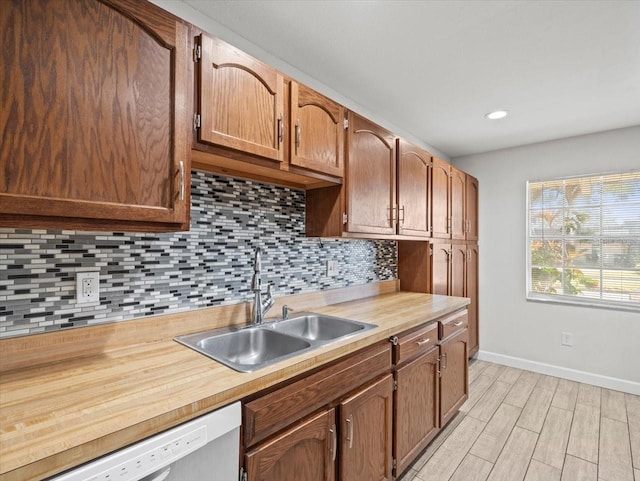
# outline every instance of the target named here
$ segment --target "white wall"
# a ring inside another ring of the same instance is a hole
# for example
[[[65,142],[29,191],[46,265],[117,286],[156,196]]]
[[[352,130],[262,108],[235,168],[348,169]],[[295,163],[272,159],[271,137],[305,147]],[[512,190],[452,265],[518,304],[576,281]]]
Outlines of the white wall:
[[[566,377],[633,391],[640,390],[640,327],[640,313],[586,307],[539,303],[525,300],[526,181],[582,174],[593,174],[640,168],[640,126],[627,128],[452,159],[454,164],[478,178],[480,187],[480,281],[480,357],[508,363]],[[574,336],[574,347],[561,346],[561,331],[571,331]],[[615,378],[629,382],[618,382],[608,378]],[[574,372],[570,370],[583,371],[590,374]]]
[[[283,72],[292,78],[301,82],[341,104],[349,109],[362,115],[408,141],[424,148],[435,155],[449,161],[449,156],[426,143],[423,139],[419,139],[412,134],[385,119],[384,115],[370,111],[366,106],[362,106],[348,97],[348,92],[340,93],[340,85],[328,86],[311,77],[277,57],[277,52],[269,52],[236,33],[217,21],[203,14],[181,0],[151,0],[151,2],[209,33],[220,38],[225,41]]]

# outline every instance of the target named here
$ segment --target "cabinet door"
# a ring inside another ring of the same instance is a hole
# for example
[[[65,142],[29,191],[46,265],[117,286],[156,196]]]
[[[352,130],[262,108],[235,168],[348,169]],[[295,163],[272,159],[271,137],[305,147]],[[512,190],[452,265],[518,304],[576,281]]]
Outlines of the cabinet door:
[[[187,220],[189,201],[190,152],[187,140],[187,78],[188,28],[155,5],[121,1],[65,0],[3,1],[0,10],[3,56],[0,79],[3,89],[0,112],[0,130],[3,136],[0,145],[0,224],[30,227],[125,229],[139,223],[137,230],[154,230],[153,223],[182,223]]]
[[[479,268],[478,259],[479,250],[477,245],[470,245],[468,249],[466,261],[466,284],[465,297],[470,298],[471,302],[468,306],[469,343],[469,356],[475,354],[479,348],[479,329],[478,306],[478,299],[479,295],[478,288],[478,266]]]
[[[454,244],[451,248],[450,284],[449,295],[453,296],[464,297],[466,293],[465,289],[466,271],[465,273],[466,264],[467,246],[463,244],[458,245]]]
[[[422,237],[430,237],[430,183],[431,157],[429,153],[412,145],[405,141],[398,139],[398,209],[398,234]]]
[[[199,112],[201,116],[201,126],[198,130],[199,134],[199,141],[224,147],[278,161],[283,161],[284,115],[284,81],[282,75],[274,69],[219,39],[204,34],[200,35],[201,59],[199,63]]]
[[[451,167],[451,234],[452,239],[458,239],[465,240],[467,227],[465,213],[466,176],[465,173],[453,167]]]
[[[346,175],[347,231],[354,232],[384,234],[395,234],[395,202],[396,194],[395,185],[396,181],[395,166],[395,138],[392,133],[349,111],[348,144],[346,159],[347,168]]]
[[[431,294],[449,295],[450,275],[451,244],[433,244],[432,249],[432,260],[431,264],[432,274],[432,286]]]
[[[345,113],[343,107],[309,88],[292,80],[291,85],[291,114],[290,129],[291,155],[290,164],[334,176],[342,177],[344,168],[343,162],[344,150],[344,123]]]
[[[395,417],[394,427],[395,439],[394,457],[397,461],[396,476],[401,473],[408,467],[418,454],[435,436],[439,427],[439,374],[438,369],[439,349],[435,348],[398,369],[396,374],[397,386],[394,405]]]
[[[450,221],[451,192],[450,171],[451,166],[443,160],[433,157],[433,164],[431,186],[432,229],[432,236],[438,238],[451,238]]]
[[[466,175],[466,205],[465,209],[466,223],[466,239],[476,241],[478,240],[478,231],[479,227],[478,222],[478,180],[470,175]]]
[[[443,341],[440,347],[441,357],[440,406],[440,426],[444,426],[453,416],[468,396],[468,374],[467,376],[468,357],[467,338],[469,329],[465,329]]]
[[[393,380],[392,375],[388,375],[360,391],[340,404],[341,448],[340,455],[340,481],[390,481],[392,474],[392,412]]]
[[[271,440],[262,444],[245,454],[245,465],[248,476],[248,481],[333,481],[335,477],[335,460],[337,452],[335,417],[335,410],[331,409],[320,413]]]

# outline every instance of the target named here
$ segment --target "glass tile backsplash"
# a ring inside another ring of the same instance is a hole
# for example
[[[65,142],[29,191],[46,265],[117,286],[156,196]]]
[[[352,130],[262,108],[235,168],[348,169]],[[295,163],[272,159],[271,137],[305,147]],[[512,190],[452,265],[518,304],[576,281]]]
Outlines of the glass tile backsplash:
[[[315,291],[397,278],[397,245],[392,241],[341,240],[320,240],[304,237],[305,195],[303,191],[192,171],[191,229],[187,232],[160,234],[141,234],[42,230],[0,229],[0,337],[29,334],[106,322],[121,321],[140,317],[245,301],[251,298],[252,255],[255,247],[262,247],[263,283],[271,283],[276,296]],[[81,271],[100,271],[100,303],[76,305],[75,274]],[[326,260],[338,260],[339,271],[336,277],[326,277]]]

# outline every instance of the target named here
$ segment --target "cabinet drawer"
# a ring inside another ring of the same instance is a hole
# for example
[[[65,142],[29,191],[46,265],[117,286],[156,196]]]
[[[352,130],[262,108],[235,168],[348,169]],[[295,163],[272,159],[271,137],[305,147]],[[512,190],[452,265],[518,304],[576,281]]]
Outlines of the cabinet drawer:
[[[435,346],[438,340],[438,322],[433,322],[414,331],[398,336],[398,343],[394,347],[394,363],[399,364],[410,359],[420,353],[425,352]]]
[[[390,370],[391,366],[391,350],[388,341],[378,344],[365,349],[309,376],[245,404],[243,410],[244,441],[246,446],[250,446],[264,439],[314,411],[334,401],[370,380]]]
[[[467,310],[466,308],[438,320],[440,341],[459,331],[466,328],[468,325],[468,317]]]

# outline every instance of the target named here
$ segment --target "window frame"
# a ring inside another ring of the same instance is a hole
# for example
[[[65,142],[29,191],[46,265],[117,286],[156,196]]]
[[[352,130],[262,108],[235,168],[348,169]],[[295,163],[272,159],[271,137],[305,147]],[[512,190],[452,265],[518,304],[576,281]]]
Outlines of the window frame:
[[[528,301],[552,304],[579,306],[594,308],[632,312],[640,312],[640,301],[629,303],[622,301],[616,301],[559,294],[539,293],[532,291],[532,278],[531,274],[532,260],[531,241],[540,238],[531,235],[531,217],[530,188],[531,184],[558,182],[575,179],[582,179],[614,175],[635,174],[640,173],[639,169],[629,169],[629,170],[577,175],[534,180],[527,180],[525,187],[526,229],[525,242],[525,299]],[[563,243],[568,237],[564,231],[561,238]],[[606,269],[601,265],[597,269],[601,274],[602,279],[602,271]],[[604,236],[601,231],[597,238],[600,242]],[[598,206],[602,207],[602,197]],[[563,261],[562,269],[566,268]]]

